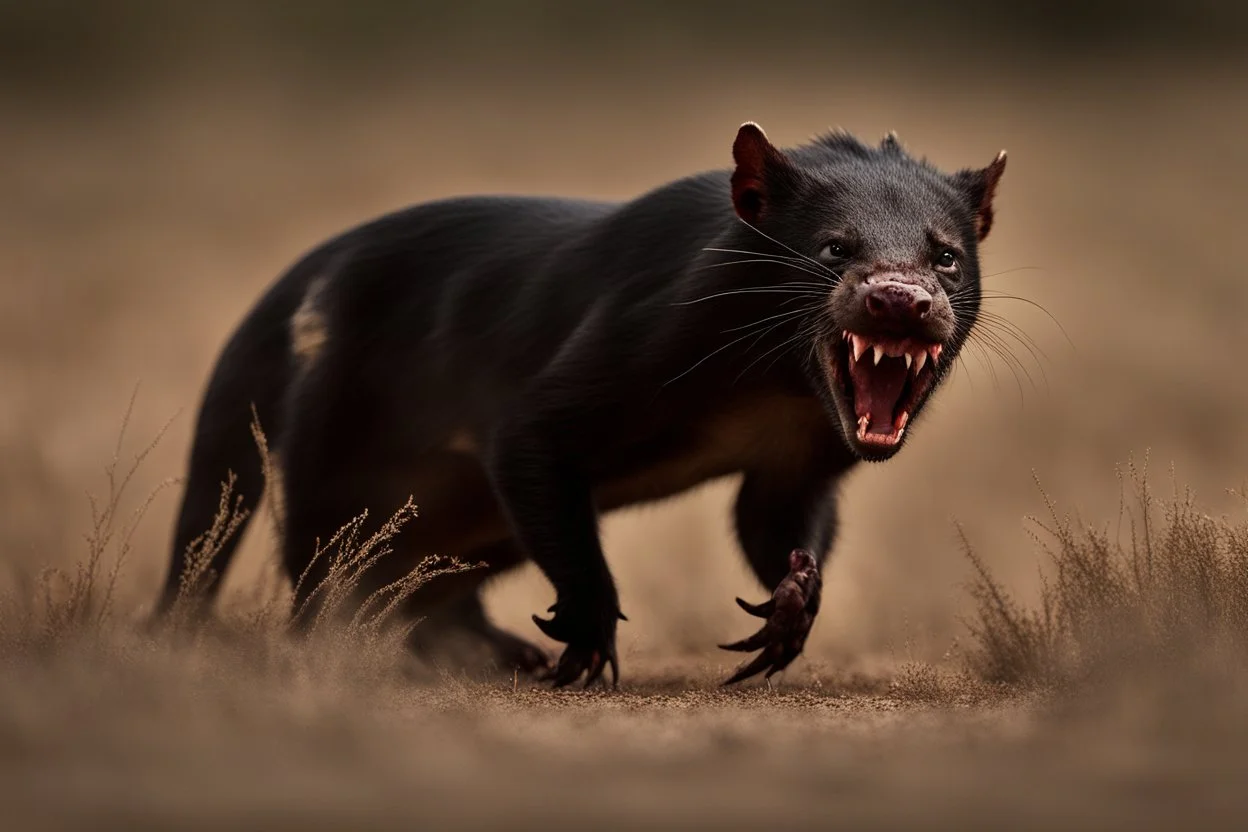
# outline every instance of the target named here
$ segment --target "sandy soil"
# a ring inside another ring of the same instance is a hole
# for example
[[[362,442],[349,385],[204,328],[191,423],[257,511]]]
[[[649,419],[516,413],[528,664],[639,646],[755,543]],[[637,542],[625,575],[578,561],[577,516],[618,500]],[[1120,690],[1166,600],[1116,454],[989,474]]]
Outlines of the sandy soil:
[[[704,672],[636,679],[620,692],[566,692],[450,678],[430,683],[407,680],[366,688],[348,674],[326,672],[322,662],[254,663],[204,647],[193,653],[120,645],[102,655],[98,646],[7,671],[1,683],[0,758],[6,814],[22,829],[87,828],[708,828],[1169,829],[1199,820],[1201,828],[1242,828],[1245,727],[1242,684],[1221,679],[1195,699],[1190,683],[1172,689],[1152,679],[1142,689],[1061,708],[1016,697],[995,700],[944,695],[930,702],[824,671],[772,689],[717,691]]]
[[[621,694],[559,694],[465,679],[371,685],[324,671],[312,658],[255,661],[244,646],[170,650],[125,634],[8,665],[0,676],[0,801],[23,828],[258,827],[343,828],[610,825],[1018,828],[1165,828],[1184,818],[1242,818],[1243,715],[1224,685],[1196,700],[1153,688],[1068,714],[1018,699],[908,699],[888,682],[899,661],[939,661],[961,638],[966,568],[953,529],[959,519],[989,564],[1025,597],[1037,587],[1037,561],[1019,521],[1043,507],[1031,476],[1090,519],[1110,516],[1118,500],[1112,465],[1147,449],[1219,511],[1248,468],[1248,388],[1239,382],[1248,333],[1241,320],[1248,293],[1238,252],[1248,174],[1242,150],[1248,86],[1240,75],[1165,76],[1147,68],[1033,78],[985,76],[949,95],[946,80],[919,73],[833,79],[706,64],[599,77],[502,69],[453,88],[415,76],[357,96],[274,77],[165,86],[113,101],[15,111],[0,133],[0,268],[6,300],[0,307],[0,547],[10,587],[47,565],[72,566],[89,518],[83,490],[98,490],[133,384],[141,382],[132,448],[180,413],[134,484],[138,495],[182,471],[196,399],[220,343],[267,282],[305,248],[346,225],[402,204],[459,192],[538,192],[624,197],[689,171],[725,164],[736,125],[753,118],[776,140],[793,143],[834,124],[871,137],[895,128],[910,147],[946,167],[984,164],[1003,146],[1011,153],[995,231],[983,255],[990,289],[1042,303],[1070,336],[1026,302],[988,302],[1036,338],[1045,358],[1017,351],[1036,384],[971,354],[898,460],[855,473],[845,491],[843,534],[826,580],[825,610],[804,659],[776,687],[721,693],[713,684],[733,662],[711,646],[749,627],[731,599],[759,594],[728,534],[729,481],[684,499],[608,519],[605,542],[631,621],[620,628],[627,683]],[[141,616],[163,575],[174,492],[161,496],[139,532],[118,593],[121,622]],[[489,601],[498,619],[536,639],[528,615],[550,604],[549,587],[530,569],[494,585]],[[260,575],[269,543],[261,525],[228,581],[236,601]]]

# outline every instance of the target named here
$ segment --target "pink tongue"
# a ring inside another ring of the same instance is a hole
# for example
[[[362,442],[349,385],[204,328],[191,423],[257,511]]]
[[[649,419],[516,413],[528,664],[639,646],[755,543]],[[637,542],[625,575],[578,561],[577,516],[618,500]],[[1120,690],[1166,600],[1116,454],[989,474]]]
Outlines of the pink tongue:
[[[860,418],[866,414],[870,418],[867,433],[891,435],[894,429],[894,416],[897,405],[906,384],[908,372],[903,359],[885,357],[876,366],[869,351],[859,361],[850,363],[850,374],[854,389],[855,415]]]

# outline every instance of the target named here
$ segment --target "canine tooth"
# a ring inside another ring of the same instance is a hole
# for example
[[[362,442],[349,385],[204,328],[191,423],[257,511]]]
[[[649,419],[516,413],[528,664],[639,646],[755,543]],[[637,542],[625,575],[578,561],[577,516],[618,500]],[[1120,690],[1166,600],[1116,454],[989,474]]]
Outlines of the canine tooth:
[[[917,376],[922,370],[926,363],[928,356],[927,351],[918,351],[914,358],[914,374]]]
[[[943,349],[941,345],[935,345],[929,348],[929,350],[933,363],[937,362]]]
[[[884,348],[878,345],[873,346],[874,358],[874,364],[878,366],[881,360],[884,355]]]
[[[870,418],[868,415],[862,415],[858,421],[858,434],[860,438],[865,436],[869,426]]]
[[[859,360],[866,347],[865,339],[856,335],[850,335],[853,356],[855,364]]]
[[[903,431],[908,423],[910,416],[909,411],[903,411],[897,422],[896,428],[899,434]]]
[[[907,370],[909,370],[912,364],[913,359],[910,353],[904,354],[904,358]]]

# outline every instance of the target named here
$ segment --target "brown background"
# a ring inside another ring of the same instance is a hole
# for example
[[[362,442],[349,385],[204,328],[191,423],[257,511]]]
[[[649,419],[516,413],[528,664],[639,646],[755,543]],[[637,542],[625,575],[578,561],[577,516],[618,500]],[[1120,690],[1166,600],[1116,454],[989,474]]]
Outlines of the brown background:
[[[0,3],[0,562],[23,571],[75,562],[89,517],[84,491],[98,490],[131,389],[141,382],[129,447],[136,449],[179,413],[134,487],[137,495],[182,472],[197,398],[219,346],[265,285],[303,250],[347,225],[407,203],[463,192],[526,192],[626,198],[686,172],[725,165],[737,124],[756,119],[777,142],[797,143],[833,125],[872,139],[895,129],[910,149],[947,168],[986,164],[1001,147],[1011,153],[995,230],[983,253],[988,288],[1039,302],[1063,325],[1070,342],[1045,314],[1022,302],[992,299],[987,307],[1022,326],[1048,355],[1038,362],[1014,344],[1035,384],[1016,380],[1001,360],[968,355],[897,460],[856,472],[845,488],[842,531],[811,655],[846,663],[907,653],[938,657],[959,634],[965,566],[953,527],[958,519],[989,562],[1025,595],[1036,586],[1037,562],[1021,518],[1044,509],[1031,472],[1062,502],[1101,522],[1117,507],[1116,463],[1149,450],[1164,485],[1168,464],[1215,510],[1235,505],[1223,492],[1248,478],[1244,239],[1248,78],[1242,69],[1244,13],[1199,3],[1063,4],[1004,17],[988,3],[967,2],[926,10],[901,4],[632,4],[627,13],[587,4],[305,4],[298,17],[275,2],[201,8],[130,1],[114,5]],[[710,645],[747,628],[731,597],[759,594],[731,541],[725,482],[678,501],[610,518],[605,540],[631,622],[620,630],[624,655],[715,654]],[[176,495],[164,494],[143,527],[122,588],[134,611],[151,600],[163,572]],[[549,604],[549,587],[531,570],[499,583],[490,598],[500,618],[533,634],[527,615]],[[236,590],[256,575],[268,544],[261,526],[229,579]]]

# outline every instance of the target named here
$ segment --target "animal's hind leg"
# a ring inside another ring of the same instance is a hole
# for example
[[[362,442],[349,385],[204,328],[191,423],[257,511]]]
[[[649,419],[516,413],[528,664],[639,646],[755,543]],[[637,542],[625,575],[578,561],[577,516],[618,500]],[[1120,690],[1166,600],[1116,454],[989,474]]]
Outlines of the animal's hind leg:
[[[316,617],[329,592],[317,588],[338,586],[333,566],[340,549],[359,549],[410,496],[420,513],[404,525],[397,535],[384,542],[385,550],[359,579],[353,602],[406,577],[427,556],[448,556],[469,562],[490,561],[488,568],[434,576],[404,603],[404,610],[430,616],[452,599],[474,592],[486,575],[515,564],[517,557],[474,557],[474,553],[507,539],[506,526],[481,465],[467,455],[445,452],[405,454],[385,445],[372,445],[360,439],[364,432],[341,433],[335,443],[302,440],[287,447],[284,559],[288,574],[296,586],[296,623],[305,625]],[[367,509],[368,514],[355,537],[314,556],[343,527]]]
[[[418,438],[437,429],[376,419],[377,408],[343,405],[352,400],[351,373],[325,360],[310,370],[293,394],[288,410],[296,415],[283,441],[285,500],[284,562],[290,578],[296,585],[296,626],[309,627],[334,586],[333,549],[315,557],[318,547],[327,544],[339,529],[366,510],[370,512],[354,542],[364,542],[411,495],[420,514],[384,545],[390,550],[370,567],[355,588],[356,602],[408,575],[428,555],[452,556],[468,564],[485,563],[482,568],[434,576],[401,604],[400,614],[423,618],[412,635],[417,646],[439,644],[438,634],[460,633],[490,644],[497,658],[507,664],[540,665],[542,657],[536,648],[494,627],[486,618],[478,596],[480,586],[489,576],[514,566],[525,558],[510,541],[509,531],[483,467],[472,452],[450,448],[430,451]]]
[[[488,619],[481,597],[481,587],[489,577],[516,566],[524,560],[523,554],[513,541],[508,540],[477,549],[461,559],[468,564],[484,563],[483,567],[452,577],[465,578],[476,577],[476,586],[448,595],[443,590],[438,601],[415,596],[407,611],[411,616],[424,616],[413,631],[409,646],[419,655],[431,658],[448,658],[460,665],[466,657],[463,653],[456,654],[456,648],[464,649],[466,641],[484,645],[489,649],[493,663],[502,670],[518,670],[527,674],[533,674],[550,669],[550,659],[542,649],[520,637],[497,626]]]

